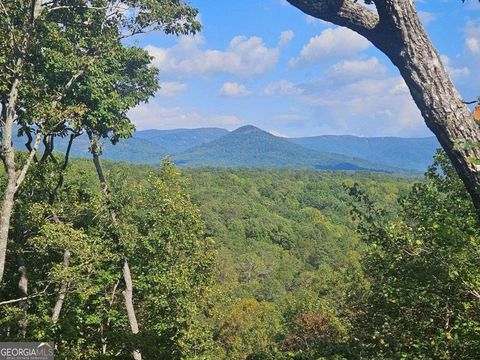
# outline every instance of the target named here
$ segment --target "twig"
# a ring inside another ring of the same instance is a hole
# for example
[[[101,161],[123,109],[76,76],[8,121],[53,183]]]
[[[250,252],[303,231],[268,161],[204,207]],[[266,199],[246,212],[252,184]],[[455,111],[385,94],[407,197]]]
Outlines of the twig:
[[[38,297],[43,296],[50,296],[56,294],[54,293],[46,293],[47,290],[51,283],[51,280],[42,291],[36,294],[19,298],[15,299],[8,300],[0,302],[0,306],[19,302],[24,301],[29,299]]]

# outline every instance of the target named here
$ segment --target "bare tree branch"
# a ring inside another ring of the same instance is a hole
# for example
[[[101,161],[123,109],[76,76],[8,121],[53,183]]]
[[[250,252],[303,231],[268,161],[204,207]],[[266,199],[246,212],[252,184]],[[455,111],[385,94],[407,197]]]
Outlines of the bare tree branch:
[[[0,306],[9,304],[16,303],[43,296],[50,296],[56,294],[54,293],[47,293],[47,290],[51,283],[52,282],[48,282],[48,283],[44,289],[38,293],[33,295],[21,297],[22,298],[13,299],[0,302]]]

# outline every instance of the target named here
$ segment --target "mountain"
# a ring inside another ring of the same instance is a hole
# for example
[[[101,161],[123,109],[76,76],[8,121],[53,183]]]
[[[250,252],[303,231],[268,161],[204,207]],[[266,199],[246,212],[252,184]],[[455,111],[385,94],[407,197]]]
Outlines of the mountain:
[[[281,138],[250,125],[231,132],[221,128],[178,129],[172,130],[145,130],[136,132],[131,139],[123,140],[113,147],[107,140],[104,146],[103,158],[136,163],[158,165],[163,156],[170,155],[179,166],[193,167],[202,166],[246,167],[261,167],[276,168],[283,167],[354,170],[365,169],[392,172],[423,172],[431,162],[435,149],[440,146],[434,137],[424,138],[397,138],[393,137],[373,138],[364,138],[352,136],[322,136],[299,138]],[[75,140],[72,150],[72,157],[90,157],[88,138],[84,135]],[[56,139],[56,150],[65,152],[67,144],[67,139]],[[17,138],[14,145],[19,149],[24,149],[25,138]]]
[[[167,149],[143,139],[134,138],[121,141],[115,145],[112,145],[108,140],[104,142],[103,154],[102,155],[104,159],[134,163],[139,163],[152,164],[157,163],[165,156],[169,153]],[[83,135],[75,139],[72,147],[71,154],[72,157],[78,157],[82,158],[91,156],[89,152],[89,141],[87,135]],[[57,139],[55,145],[56,150],[65,153],[67,146],[68,138]]]
[[[147,130],[137,131],[132,138],[121,141],[114,146],[109,141],[105,141],[103,155],[104,159],[146,164],[159,164],[160,160],[167,155],[171,155],[175,153],[184,151],[188,148],[208,142],[212,141],[228,133],[228,130],[219,128],[200,128],[196,129],[156,130]],[[72,147],[71,153],[72,157],[90,157],[89,150],[89,141],[87,135],[83,135],[76,139]],[[67,147],[68,138],[56,139],[55,148],[61,152],[65,152]],[[16,139],[15,144],[16,148],[23,150],[26,139],[23,137]]]
[[[368,170],[395,171],[385,166],[375,164],[362,159],[332,153],[315,151],[290,142],[283,138],[278,137],[253,126],[249,125],[240,128],[206,144],[200,145],[173,156],[173,160],[177,165],[190,167],[207,166],[232,167],[257,167],[276,168],[287,167],[298,168],[302,167],[307,168],[339,170]]]
[[[374,163],[383,164],[390,166],[421,171],[425,171],[427,167],[431,162],[436,149],[441,147],[435,137],[419,138],[377,137],[368,138],[349,136],[314,136],[316,137],[292,138],[286,139],[291,142],[309,149],[317,151],[326,151],[334,153],[362,158]]]
[[[195,129],[185,129],[163,130],[147,130],[137,131],[133,138],[146,140],[150,143],[165,148],[169,154],[182,152],[192,147],[213,141],[229,133],[228,130],[220,128],[199,128]]]

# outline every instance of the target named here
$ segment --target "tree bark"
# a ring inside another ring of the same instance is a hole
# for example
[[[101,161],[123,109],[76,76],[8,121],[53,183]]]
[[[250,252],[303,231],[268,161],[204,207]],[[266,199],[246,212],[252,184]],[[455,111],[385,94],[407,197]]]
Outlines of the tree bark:
[[[17,103],[19,79],[15,79],[12,85],[5,109],[5,113],[2,143],[1,146],[1,155],[4,165],[7,178],[7,182],[3,197],[0,222],[0,287],[2,283],[5,265],[7,247],[9,230],[15,194],[17,186],[17,176],[15,168],[15,156],[12,141],[13,124],[14,120],[16,103]]]
[[[471,113],[454,86],[436,50],[421,23],[413,1],[401,0],[374,0],[379,15],[361,5],[350,0],[286,0],[307,14],[332,23],[349,28],[363,36],[386,55],[399,70],[408,88],[428,127],[435,135],[450,159],[469,193],[476,209],[480,211],[480,130]]]
[[[112,223],[116,229],[119,225],[119,220],[113,205],[112,200],[100,160],[99,155],[100,151],[98,141],[92,134],[89,134],[92,155],[93,163],[94,163],[101,188],[106,200]],[[139,332],[138,322],[136,316],[133,300],[133,282],[131,276],[130,268],[127,259],[123,253],[123,277],[125,284],[125,289],[123,293],[128,318],[132,334],[138,334]],[[135,349],[132,355],[135,360],[141,360],[142,356],[139,349]]]
[[[23,48],[19,57],[15,62],[14,74],[8,97],[5,104],[3,104],[2,115],[3,128],[2,131],[2,142],[0,152],[1,157],[5,167],[7,178],[7,184],[4,191],[3,200],[1,208],[0,229],[0,285],[2,287],[10,223],[14,201],[15,194],[21,184],[18,180],[15,168],[15,157],[12,139],[13,127],[18,97],[18,92],[23,72],[25,55],[28,48],[31,36],[34,29],[35,23],[41,12],[41,0],[31,0],[30,9],[30,18],[27,30],[24,37]]]
[[[22,255],[18,255],[17,257],[18,271],[20,276],[19,280],[18,285],[19,292],[21,297],[25,297],[28,298],[28,281],[27,268],[24,259]],[[19,326],[21,330],[22,337],[25,338],[28,321],[27,315],[28,309],[28,300],[27,299],[20,301],[19,305],[23,312],[23,318],[19,322]]]
[[[15,155],[12,142],[13,114],[7,115],[7,119],[3,138],[4,142],[2,145],[0,152],[4,165],[7,176],[7,184],[4,193],[0,223],[0,287],[2,283],[6,258],[10,222],[16,194],[23,181],[37,151],[41,138],[40,132],[37,134],[34,147],[30,153],[21,171],[17,172],[16,169]],[[16,100],[11,102],[17,103]]]
[[[68,282],[64,280],[61,284],[56,303],[55,304],[52,316],[52,321],[54,324],[58,322],[63,305],[66,295],[68,287]],[[63,267],[65,271],[69,266],[70,258],[71,254],[69,250],[65,248],[63,258]]]
[[[125,289],[123,292],[127,314],[132,334],[138,334],[139,332],[138,322],[137,321],[133,301],[133,284],[130,271],[129,265],[126,259],[124,257],[123,262],[123,275],[125,283]],[[135,360],[141,360],[142,358],[139,348],[133,351],[133,356]]]

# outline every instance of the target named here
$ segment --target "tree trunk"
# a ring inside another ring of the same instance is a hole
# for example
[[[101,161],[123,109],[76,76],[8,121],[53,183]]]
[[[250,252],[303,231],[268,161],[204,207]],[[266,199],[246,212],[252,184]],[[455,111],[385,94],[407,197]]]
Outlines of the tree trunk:
[[[41,12],[41,0],[31,0],[30,9],[30,18],[28,26],[28,31],[26,31],[24,39],[24,45],[21,54],[15,62],[12,82],[6,103],[2,103],[2,119],[3,123],[2,136],[2,142],[0,152],[0,156],[4,164],[7,177],[7,184],[4,191],[3,200],[1,208],[0,231],[0,287],[2,286],[4,273],[10,221],[14,202],[14,197],[19,185],[17,175],[15,168],[15,161],[14,150],[12,142],[12,135],[18,96],[18,89],[20,85],[24,64],[24,58],[29,45],[30,38],[34,30],[35,23]],[[12,45],[17,47],[17,44]]]
[[[435,134],[441,145],[449,157],[471,196],[476,209],[480,211],[480,167],[478,161],[480,157],[480,130],[470,111],[461,98],[442,63],[439,55],[422,26],[413,3],[409,1],[391,1],[385,1],[385,13],[380,13],[381,19],[385,18],[384,25],[385,29],[395,35],[397,41],[394,43],[383,40],[378,43],[379,48],[385,53],[398,68],[409,89],[411,94],[425,121],[430,130]]]
[[[49,205],[53,206],[56,200],[57,195],[62,186],[63,186],[65,174],[64,174],[68,166],[71,149],[75,138],[80,135],[75,133],[70,135],[70,137],[62,166],[60,170],[59,177],[58,181],[54,189],[49,196]],[[60,315],[64,302],[68,288],[68,283],[66,280],[62,280],[59,291],[56,303],[55,303],[52,315],[52,321],[54,324],[58,322]],[[68,269],[70,262],[71,253],[68,248],[64,250],[63,259],[63,268],[65,272]],[[58,216],[53,212],[53,217],[54,221],[58,224],[62,224],[62,222]],[[53,145],[53,138],[52,140],[51,140]],[[53,154],[49,155],[53,157]],[[54,157],[51,158],[55,159]]]
[[[58,322],[61,311],[66,295],[68,287],[68,282],[64,280],[61,283],[61,284],[56,303],[55,304],[52,316],[52,320],[53,324]],[[63,257],[63,269],[66,270],[69,266],[70,258],[71,254],[69,250],[65,249]]]
[[[15,109],[17,101],[19,80],[15,79],[12,85],[4,112],[5,116],[4,120],[5,124],[3,130],[3,135],[0,153],[3,161],[7,178],[7,182],[3,197],[0,222],[0,286],[2,286],[4,272],[8,239],[10,223],[14,202],[14,198],[17,186],[17,176],[15,168],[15,156],[12,141],[13,124],[15,115]]]
[[[133,303],[133,283],[131,278],[130,269],[128,263],[125,258],[123,261],[123,275],[125,283],[125,290],[123,291],[123,295],[125,300],[125,304],[130,325],[132,334],[139,334],[139,329],[138,324]],[[135,360],[141,360],[142,358],[141,354],[139,349],[135,349],[133,352],[133,356]]]
[[[93,135],[89,134],[91,146],[91,150],[94,164],[96,169],[101,188],[106,200],[112,223],[116,229],[119,225],[118,218],[114,208],[108,186],[99,157],[99,150],[98,139],[93,138]],[[133,284],[129,265],[127,260],[124,255],[122,260],[123,264],[123,276],[125,284],[125,289],[123,293],[128,318],[132,334],[138,334],[139,332],[138,322],[136,317],[133,299]],[[139,349],[135,349],[133,352],[133,358],[136,360],[141,360],[142,356]]]
[[[7,176],[7,184],[4,193],[0,223],[0,287],[2,284],[6,258],[10,222],[16,194],[20,186],[23,182],[38,148],[41,138],[41,134],[37,133],[34,146],[21,170],[17,172],[16,169],[15,155],[12,142],[13,119],[14,117],[13,113],[8,115],[9,110],[7,110],[7,119],[4,131],[3,143],[0,152],[4,165]],[[15,99],[12,103],[16,103],[16,94]]]
[[[374,0],[378,15],[361,5],[348,0],[286,0],[306,13],[317,18],[350,28],[366,38],[386,55],[399,70],[408,88],[428,127],[435,135],[452,162],[469,193],[476,209],[480,211],[480,130],[468,108],[455,88],[436,50],[421,24],[413,1],[401,0]]]
[[[24,259],[22,255],[18,255],[17,257],[18,271],[20,276],[18,284],[18,287],[21,298],[22,297],[28,298],[28,284],[27,268]],[[19,322],[19,326],[21,330],[21,334],[24,339],[26,336],[26,331],[28,323],[27,313],[28,311],[28,299],[26,299],[19,302],[19,305],[23,312],[23,318]]]

